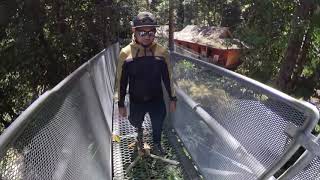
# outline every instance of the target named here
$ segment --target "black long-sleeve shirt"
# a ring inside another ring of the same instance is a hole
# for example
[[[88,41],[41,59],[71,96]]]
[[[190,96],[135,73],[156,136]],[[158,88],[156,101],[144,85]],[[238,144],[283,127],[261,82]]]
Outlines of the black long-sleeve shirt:
[[[119,59],[118,68],[118,78],[117,85],[118,83],[119,104],[118,102],[119,107],[123,107],[125,98],[127,85],[129,84],[130,101],[134,103],[142,103],[155,100],[162,99],[163,95],[161,81],[164,84],[169,96],[170,100],[176,100],[175,93],[173,90],[171,78],[171,70],[168,57],[168,53],[166,49],[154,42],[150,47],[144,47],[134,42],[121,50]]]

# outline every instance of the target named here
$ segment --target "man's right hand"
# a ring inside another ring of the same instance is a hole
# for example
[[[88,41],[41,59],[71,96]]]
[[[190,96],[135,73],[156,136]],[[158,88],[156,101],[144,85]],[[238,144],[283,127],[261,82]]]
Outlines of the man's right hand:
[[[119,107],[119,115],[122,117],[127,117],[127,112],[126,107]]]

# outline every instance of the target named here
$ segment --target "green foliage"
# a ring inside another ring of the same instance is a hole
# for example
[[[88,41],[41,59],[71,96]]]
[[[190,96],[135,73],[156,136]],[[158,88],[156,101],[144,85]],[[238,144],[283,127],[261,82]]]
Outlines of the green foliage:
[[[157,14],[156,15],[158,20],[158,23],[162,25],[166,25],[169,24],[169,1],[165,0],[163,1],[158,1],[158,3],[156,7],[157,11],[153,13]]]
[[[53,1],[43,0],[15,1],[5,0],[0,3],[0,100],[0,130],[7,126],[35,99],[46,90],[54,86],[77,67],[113,42],[118,41],[122,44],[128,43],[131,39],[130,21],[139,11],[148,10],[152,12],[157,16],[160,25],[168,24],[169,0],[156,0],[152,1],[138,0],[95,1],[91,0],[87,1],[76,0],[72,1]],[[233,36],[244,42],[249,47],[243,51],[243,63],[237,71],[243,74],[268,84],[272,84],[278,73],[288,45],[289,36],[292,31],[292,21],[298,1],[240,0],[177,0],[175,4],[175,17],[178,30],[190,24],[205,25],[222,25],[232,27]],[[319,50],[320,44],[319,16],[320,12],[319,0],[314,0],[316,7],[311,20],[313,29],[311,46],[307,54],[308,59],[299,77],[308,78],[319,88],[320,84],[316,79],[320,70]],[[190,65],[186,63],[181,65],[186,69],[193,69]]]
[[[320,5],[318,5],[315,10],[314,13],[313,17],[312,18],[312,22],[313,22],[315,26],[319,28],[320,26]]]
[[[320,134],[320,125],[318,123],[315,128],[315,134]]]
[[[174,69],[175,75],[187,74],[185,75],[189,77],[192,76],[193,76],[194,71],[198,69],[196,67],[192,62],[185,60],[180,61],[178,64],[175,65],[176,68]]]
[[[290,20],[292,18],[293,8],[293,4],[289,2],[265,1],[254,2],[246,1],[246,4],[242,4],[244,20],[234,33],[234,35],[244,41],[249,47],[246,53],[247,53],[243,58],[244,63],[238,71],[239,72],[253,78],[266,83],[274,79],[279,69],[279,65],[285,50],[289,32]]]
[[[317,73],[317,70],[320,70],[320,33],[320,27],[315,29],[313,33],[313,39],[310,54],[309,53],[310,62],[309,60],[304,68],[302,75],[305,77],[309,77],[313,76],[316,71]]]
[[[178,63],[180,64],[177,66],[181,66],[181,68],[182,68],[189,71],[192,70],[195,66],[192,62],[185,60],[182,61]]]
[[[125,0],[103,1],[91,0],[85,1],[79,0],[67,1],[31,0],[25,1],[3,0],[0,4],[0,133],[31,103],[41,94],[54,86],[83,63],[112,43],[118,41],[122,44],[126,44],[131,38],[130,21],[140,11],[149,10],[157,16],[160,25],[168,25],[169,11],[169,0],[153,0],[150,5],[144,0]],[[236,71],[265,83],[271,84],[278,74],[287,47],[290,33],[294,31],[292,24],[298,1],[258,0],[179,0],[175,1],[176,7],[175,17],[178,30],[190,24],[217,26],[221,25],[231,27],[233,36],[244,42],[249,48],[244,50],[243,65]],[[312,93],[314,87],[320,89],[320,13],[319,0],[313,0],[318,5],[311,19],[312,35],[311,47],[308,52],[307,60],[299,77],[304,80],[296,90],[295,94],[301,96],[310,96],[307,91]],[[198,77],[193,75],[201,71],[188,61],[182,61],[177,67],[176,74],[185,74],[198,80],[206,82],[210,74],[203,73]],[[162,179],[182,179],[179,169],[175,169],[169,166],[165,169],[159,169],[158,164],[149,161],[147,166],[162,173]],[[205,86],[195,86],[193,93],[202,95],[206,90]],[[217,96],[221,98],[221,105],[225,102],[224,95],[221,91]],[[316,134],[320,132],[319,124],[315,129]],[[311,86],[306,83],[310,82]]]
[[[222,15],[221,25],[226,27],[230,27],[230,29],[234,30],[241,21],[241,11],[240,2],[236,0],[235,0],[230,3],[226,4],[223,10]]]
[[[0,106],[0,132],[6,127],[34,100],[46,90],[54,86],[81,64],[118,39],[118,28],[119,15],[116,10],[118,5],[109,2],[87,1],[46,1],[31,0],[29,1],[17,1],[15,12],[8,14],[6,21],[1,21],[0,34],[0,97],[1,101]],[[8,6],[1,6],[1,8],[12,11],[12,5]]]

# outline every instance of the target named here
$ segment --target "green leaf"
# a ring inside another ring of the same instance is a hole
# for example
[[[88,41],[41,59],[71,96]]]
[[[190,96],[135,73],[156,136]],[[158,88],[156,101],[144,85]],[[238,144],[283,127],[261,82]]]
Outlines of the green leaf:
[[[312,18],[312,21],[315,27],[320,27],[320,6],[319,4],[314,12],[314,14]]]

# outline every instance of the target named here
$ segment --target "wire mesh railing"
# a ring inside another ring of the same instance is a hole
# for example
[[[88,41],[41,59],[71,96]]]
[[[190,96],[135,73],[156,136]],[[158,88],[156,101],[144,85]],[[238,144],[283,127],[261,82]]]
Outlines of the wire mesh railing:
[[[145,179],[170,179],[170,178],[178,180],[183,178],[184,173],[181,166],[172,165],[163,161],[146,157],[141,158],[133,167],[130,171],[126,172],[126,170],[134,161],[138,155],[136,151],[133,146],[136,140],[137,133],[135,132],[135,128],[132,126],[127,118],[121,117],[119,116],[117,107],[115,107],[113,129],[114,132],[118,132],[120,137],[118,142],[113,142],[113,160],[114,176],[114,180]],[[143,135],[144,143],[146,143],[151,147],[153,147],[152,134],[152,129],[151,125],[150,116],[146,114],[143,126]],[[164,133],[162,140],[162,145],[164,149],[166,149],[167,154],[162,158],[168,158],[172,160],[178,160],[175,150],[169,144],[167,136]]]
[[[8,180],[15,179],[30,179],[34,180],[53,179],[84,179],[99,179],[103,180],[112,178],[112,159],[111,155],[112,139],[112,123],[115,65],[119,50],[118,45],[115,44],[97,55],[79,68],[54,88],[46,92],[15,120],[11,126],[6,130],[0,138],[0,179]]]
[[[174,79],[178,87],[178,97],[184,101],[179,101],[178,110],[173,116],[172,120],[175,128],[188,150],[199,169],[206,179],[224,180],[247,179],[267,179],[272,177],[291,157],[296,152],[299,147],[304,145],[301,140],[304,134],[310,134],[316,123],[319,117],[319,113],[312,105],[299,101],[265,85],[257,82],[251,79],[219,67],[193,58],[176,53],[172,53],[171,58],[173,62]]]
[[[279,179],[282,180],[316,180],[320,179],[320,152],[319,148],[320,140],[320,136],[319,136],[312,142],[314,142],[316,147],[315,148],[311,148],[304,153],[295,164],[286,171]]]
[[[320,165],[320,158],[319,138],[314,137],[311,132],[319,117],[319,113],[312,105],[297,100],[267,86],[233,72],[199,60],[172,52],[171,56],[178,99],[177,111],[169,116],[172,128],[177,134],[199,170],[205,179],[226,180],[274,179],[274,175],[291,157],[301,146],[307,150],[295,163],[292,167],[282,174],[278,179],[319,179]],[[78,69],[55,87],[41,96],[24,112],[13,123],[0,137],[0,179],[8,180],[15,179],[94,179],[131,178],[123,173],[125,168],[131,161],[132,150],[125,149],[134,139],[133,130],[126,120],[113,125],[114,107],[113,97],[115,85],[116,63],[119,50],[119,45],[115,44],[97,55]],[[113,144],[113,151],[116,162],[112,163],[112,130],[117,129],[126,134],[121,134],[124,138],[122,144]],[[146,177],[142,171],[135,174],[136,178]],[[148,133],[152,131],[148,125]],[[120,123],[127,124],[120,127]]]

